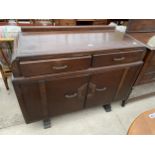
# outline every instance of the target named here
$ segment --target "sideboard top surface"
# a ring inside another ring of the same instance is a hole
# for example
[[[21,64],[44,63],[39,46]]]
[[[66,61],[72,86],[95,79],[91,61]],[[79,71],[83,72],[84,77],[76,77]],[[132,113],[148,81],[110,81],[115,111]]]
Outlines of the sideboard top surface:
[[[15,56],[20,57],[24,56],[41,55],[52,54],[50,55],[71,53],[72,54],[78,52],[96,51],[114,49],[126,48],[143,47],[143,45],[134,39],[124,33],[119,32],[115,31],[111,32],[112,31],[102,32],[88,32],[84,33],[80,32],[76,33],[61,33],[55,34],[48,32],[42,32],[44,33],[38,32],[24,33],[20,34],[18,41],[18,45],[17,49],[15,53]]]

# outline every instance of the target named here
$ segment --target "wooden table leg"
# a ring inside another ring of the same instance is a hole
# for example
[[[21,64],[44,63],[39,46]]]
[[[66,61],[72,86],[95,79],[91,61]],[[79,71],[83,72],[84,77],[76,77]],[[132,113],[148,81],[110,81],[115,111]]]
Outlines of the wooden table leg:
[[[9,90],[8,81],[7,82],[7,77],[6,77],[1,65],[0,64],[0,69],[1,73],[5,86],[7,90]]]

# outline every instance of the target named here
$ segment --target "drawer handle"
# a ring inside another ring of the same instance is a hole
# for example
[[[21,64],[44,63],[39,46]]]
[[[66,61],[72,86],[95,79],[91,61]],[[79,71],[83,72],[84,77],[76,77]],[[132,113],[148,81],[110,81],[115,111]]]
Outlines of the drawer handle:
[[[103,88],[96,88],[96,92],[97,91],[99,92],[104,91],[108,89],[105,87]]]
[[[119,58],[115,58],[112,60],[117,61],[121,61],[125,60],[125,57],[121,57]]]
[[[75,93],[73,94],[69,94],[71,95],[67,94],[66,93],[65,98],[69,98],[67,99],[72,98],[73,98],[77,96],[79,94]]]
[[[65,65],[63,66],[53,66],[53,69],[56,70],[62,70],[67,68],[69,66]]]

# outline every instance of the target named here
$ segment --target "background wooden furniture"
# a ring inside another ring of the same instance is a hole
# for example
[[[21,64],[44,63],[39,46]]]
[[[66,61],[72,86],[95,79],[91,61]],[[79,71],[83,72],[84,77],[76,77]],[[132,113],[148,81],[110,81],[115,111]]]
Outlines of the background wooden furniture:
[[[128,23],[129,19],[108,19],[108,23],[113,22],[117,24],[118,25],[128,25]]]
[[[9,90],[8,82],[7,80],[10,75],[11,77],[11,63],[9,59],[8,55],[6,55],[6,53],[2,50],[8,50],[8,49],[2,49],[5,48],[9,48],[9,51],[10,52],[11,52],[10,54],[14,52],[12,52],[13,50],[13,46],[14,38],[0,38],[0,61],[1,59],[0,65],[0,69],[4,83],[7,90]],[[1,45],[5,43],[7,46],[3,47],[5,46]],[[11,58],[11,55],[10,56]]]
[[[127,25],[128,19],[4,19],[2,20],[1,18],[0,23],[0,25],[12,25],[10,24],[21,26],[70,26],[87,25],[107,25],[111,22],[114,22],[118,24],[119,25]]]
[[[127,32],[132,33],[136,33],[136,32],[138,33],[142,32],[144,33],[149,32],[147,33],[154,32],[155,32],[155,20],[153,19],[130,19],[128,23]]]
[[[49,26],[53,26],[54,24],[54,20],[52,19],[3,19],[5,20],[0,20],[0,26],[6,25],[10,25],[25,26],[46,26],[44,25]]]
[[[129,21],[129,24],[127,28],[127,33],[134,38],[139,41],[143,43],[147,49],[147,53],[144,60],[144,64],[137,79],[134,87],[138,86],[139,85],[150,83],[155,81],[155,43],[153,38],[155,35],[155,20],[144,20],[134,19]],[[127,101],[134,101],[145,97],[149,97],[153,95],[154,97],[155,93],[155,92],[149,93],[146,92],[146,94],[141,96],[133,97],[135,98],[131,98]]]
[[[108,25],[108,20],[106,19],[76,19],[76,25]]]
[[[58,33],[67,32],[65,33],[81,32],[90,32],[94,31],[97,32],[106,30],[109,31],[114,31],[115,29],[115,27],[113,26],[103,26],[97,25],[99,26],[93,25],[95,26],[22,26],[22,32],[43,32]]]
[[[57,26],[76,26],[76,20],[74,19],[54,19],[54,25]]]
[[[129,128],[128,133],[128,135],[155,135],[155,117],[152,118],[150,115],[153,115],[151,114],[155,115],[155,109],[153,109],[148,111],[147,111],[139,115],[133,122]]]
[[[0,64],[0,70],[2,77],[3,80],[5,85],[6,89],[9,90],[8,81],[7,80],[10,75],[11,77],[11,70],[8,68],[1,67],[3,66]]]

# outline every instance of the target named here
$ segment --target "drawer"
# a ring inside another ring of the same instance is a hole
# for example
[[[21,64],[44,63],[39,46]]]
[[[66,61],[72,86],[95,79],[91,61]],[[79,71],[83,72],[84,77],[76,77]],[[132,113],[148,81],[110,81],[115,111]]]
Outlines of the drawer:
[[[143,60],[144,56],[144,54],[145,52],[141,50],[134,50],[136,51],[132,50],[134,51],[123,52],[119,53],[105,54],[94,55],[93,60],[93,67],[97,67],[104,66],[114,65],[126,63],[129,63]]]
[[[20,62],[20,66],[21,72],[23,76],[31,76],[42,75],[46,74],[57,73],[73,71],[81,70],[86,69],[90,67],[91,60],[91,56],[85,56],[81,57],[71,58],[51,59],[42,60],[26,61],[22,61]]]

